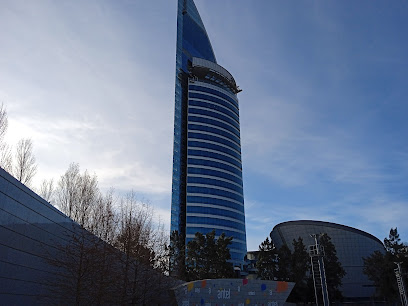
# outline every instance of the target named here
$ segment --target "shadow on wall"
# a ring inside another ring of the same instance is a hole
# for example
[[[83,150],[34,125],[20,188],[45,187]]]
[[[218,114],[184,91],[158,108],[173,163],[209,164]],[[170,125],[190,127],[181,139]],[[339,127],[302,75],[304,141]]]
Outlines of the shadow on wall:
[[[50,303],[55,304],[106,304],[131,303],[138,304],[147,302],[155,304],[169,301],[169,289],[180,283],[134,260],[88,232],[6,172],[0,168],[0,300],[6,305],[30,305]]]

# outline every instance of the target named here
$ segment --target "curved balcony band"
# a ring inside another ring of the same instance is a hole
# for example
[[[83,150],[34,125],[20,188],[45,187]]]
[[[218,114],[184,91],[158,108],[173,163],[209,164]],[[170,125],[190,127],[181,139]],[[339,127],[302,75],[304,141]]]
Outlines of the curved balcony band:
[[[194,57],[192,59],[192,71],[191,71],[193,75],[200,79],[209,79],[213,81],[222,85],[226,85],[230,87],[232,91],[236,94],[242,91],[236,84],[235,80],[232,76],[226,69],[219,65],[206,59]]]

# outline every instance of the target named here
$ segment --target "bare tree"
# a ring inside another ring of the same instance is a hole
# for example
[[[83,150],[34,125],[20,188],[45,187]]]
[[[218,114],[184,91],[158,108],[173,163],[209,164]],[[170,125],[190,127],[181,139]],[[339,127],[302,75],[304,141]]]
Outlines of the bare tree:
[[[48,264],[56,268],[55,273],[51,274],[48,279],[45,279],[45,283],[49,290],[54,304],[81,305],[115,305],[116,296],[114,283],[117,276],[114,252],[114,248],[101,240],[74,222],[72,228],[64,233],[63,240],[59,240],[54,249],[44,255]]]
[[[95,208],[96,203],[100,193],[98,186],[98,181],[96,175],[91,176],[86,170],[80,178],[79,192],[79,196],[75,212],[74,219],[82,226],[87,229],[92,229],[92,219],[90,218]]]
[[[83,227],[92,231],[91,217],[97,201],[100,195],[97,178],[96,175],[92,176],[86,171],[81,175],[78,164],[72,163],[66,172],[61,178],[58,184],[57,197],[57,205],[61,211],[78,223]]]
[[[115,304],[119,298],[118,297],[118,292],[114,283],[121,279],[118,269],[118,257],[115,253],[119,252],[113,247],[117,226],[117,219],[118,217],[113,208],[114,203],[113,190],[111,189],[104,195],[99,194],[89,218],[88,230],[98,238],[99,243],[96,261],[98,269],[97,268],[97,273],[93,278],[94,284],[91,288],[95,297],[94,300],[96,305],[109,304]],[[106,303],[110,297],[112,302]]]
[[[3,102],[0,107],[0,143],[1,143],[6,133],[8,126],[8,119],[7,112],[3,104]]]
[[[8,118],[6,109],[3,104],[1,104],[0,109],[0,167],[1,167],[5,170],[10,173],[12,172],[12,158],[11,147],[4,143],[4,137],[7,131],[8,125]]]
[[[80,174],[79,165],[75,163],[70,163],[69,167],[65,173],[61,177],[58,183],[57,196],[57,207],[65,214],[69,217],[73,219],[76,203],[78,198],[80,181]]]
[[[122,281],[120,286],[122,294],[121,303],[126,304],[144,304],[155,299],[160,299],[157,293],[166,286],[168,286],[163,273],[164,268],[167,264],[167,253],[166,246],[168,242],[164,235],[164,231],[162,225],[157,225],[154,221],[154,211],[151,205],[137,200],[135,195],[132,191],[121,201],[118,222],[118,232],[115,242],[115,247],[121,251],[123,255],[120,256]]]
[[[16,156],[14,171],[14,176],[21,182],[26,185],[30,185],[32,179],[36,173],[37,169],[36,161],[33,152],[33,145],[31,139],[21,139],[18,143],[16,149],[16,153],[15,158]]]
[[[38,191],[38,193],[42,198],[51,203],[53,201],[54,191],[54,180],[52,179],[48,180],[43,180],[40,187]]]
[[[58,245],[59,256],[49,256],[48,262],[62,271],[61,277],[52,279],[51,282],[55,281],[55,295],[65,299],[76,298],[72,302],[78,304],[94,304],[98,305],[109,304],[114,304],[114,281],[117,277],[115,261],[117,257],[111,244],[114,240],[116,227],[116,215],[113,209],[113,192],[109,191],[104,197],[100,192],[96,175],[91,176],[87,171],[81,173],[78,164],[72,163],[58,182],[56,193],[56,206],[64,213],[80,225],[76,225],[74,230],[67,234],[68,243]]]
[[[156,255],[155,260],[155,264],[154,268],[159,271],[165,274],[165,275],[169,275],[169,249],[168,247],[170,242],[169,237],[168,231],[165,230],[164,223],[163,224],[160,218],[159,218],[156,230],[154,245],[155,255]]]
[[[111,189],[104,196],[100,194],[95,203],[92,213],[89,217],[90,219],[88,229],[90,231],[96,236],[111,245],[113,245],[116,233],[117,232],[118,216],[114,209],[114,203],[113,190]]]
[[[148,304],[155,300],[154,304],[164,301],[168,298],[157,292],[166,292],[172,285],[172,281],[164,274],[167,270],[168,261],[167,250],[168,241],[167,236],[160,221],[156,224],[153,206],[138,200],[133,192],[116,202],[111,189],[104,195],[100,192],[96,175],[91,175],[86,171],[81,173],[78,164],[73,163],[59,180],[56,191],[55,204],[64,213],[78,223],[80,228],[89,230],[89,237],[80,230],[76,230],[75,234],[68,236],[69,244],[61,245],[59,249],[63,255],[52,257],[50,263],[66,272],[63,278],[55,280],[60,283],[60,297],[65,293],[76,296],[76,302],[85,303],[83,292],[87,292],[96,304],[107,304],[111,303],[128,304]],[[64,277],[70,279],[63,282]],[[47,191],[52,188],[43,188]],[[93,280],[91,285],[88,280]]]
[[[0,167],[1,167],[5,170],[10,173],[12,173],[13,168],[12,165],[12,151],[10,146],[0,141]]]

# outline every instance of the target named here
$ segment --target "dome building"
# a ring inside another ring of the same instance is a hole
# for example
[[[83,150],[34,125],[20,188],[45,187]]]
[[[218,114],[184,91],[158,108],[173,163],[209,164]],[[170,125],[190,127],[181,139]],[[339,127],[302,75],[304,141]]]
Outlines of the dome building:
[[[364,263],[362,257],[367,257],[376,251],[384,252],[384,248],[383,244],[379,239],[368,233],[354,228],[343,225],[328,222],[304,220],[298,221],[290,221],[281,223],[275,226],[272,231],[272,237],[273,241],[278,248],[285,244],[293,251],[292,240],[301,237],[306,247],[314,244],[314,239],[309,235],[313,234],[326,233],[330,238],[336,249],[337,256],[343,267],[346,272],[346,274],[342,280],[342,293],[345,299],[355,300],[362,299],[369,299],[375,292],[375,288],[372,283],[363,272]]]

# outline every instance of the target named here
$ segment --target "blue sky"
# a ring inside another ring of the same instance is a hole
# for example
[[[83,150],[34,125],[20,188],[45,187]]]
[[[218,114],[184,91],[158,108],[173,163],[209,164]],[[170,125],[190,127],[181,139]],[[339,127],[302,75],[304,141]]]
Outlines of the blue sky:
[[[218,62],[232,73],[243,92],[239,93],[248,248],[253,251],[277,223],[290,220],[305,219],[329,221],[359,228],[383,239],[391,227],[397,226],[404,241],[408,241],[408,65],[408,3],[404,1],[299,1],[195,0],[213,46]],[[0,99],[7,107],[10,124],[6,141],[14,145],[21,137],[32,137],[38,165],[37,185],[44,179],[59,178],[72,162],[78,162],[82,169],[97,173],[102,189],[114,187],[118,193],[132,190],[150,201],[167,226],[170,220],[176,33],[176,0],[147,1],[17,1],[7,0],[0,2]]]

